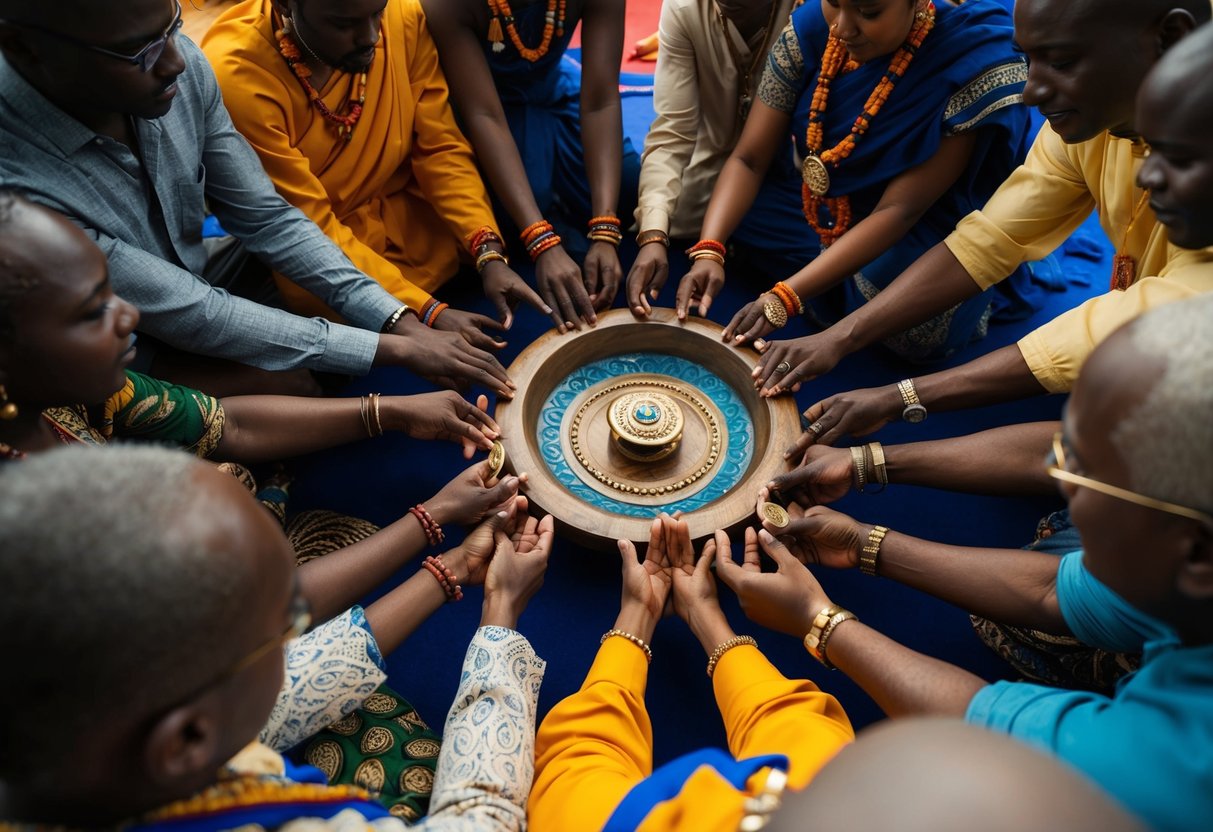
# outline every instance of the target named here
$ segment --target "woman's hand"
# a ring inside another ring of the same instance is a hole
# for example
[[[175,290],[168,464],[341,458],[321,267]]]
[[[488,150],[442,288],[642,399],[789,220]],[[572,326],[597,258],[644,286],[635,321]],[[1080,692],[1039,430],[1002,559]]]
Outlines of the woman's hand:
[[[502,532],[509,535],[526,520],[527,503],[525,497],[519,496],[508,502],[503,510],[493,513],[471,531],[457,548],[443,557],[453,569],[457,577],[462,577],[462,582],[469,585],[479,585],[484,583],[489,564],[495,550],[497,533]],[[463,569],[455,568],[455,563],[461,564]],[[457,555],[457,560],[452,564],[452,557]]]
[[[459,333],[470,345],[482,349],[500,349],[506,346],[506,342],[496,340],[486,333],[486,329],[505,331],[506,327],[500,323],[483,315],[459,310],[448,306],[433,321],[432,328],[436,330]]]
[[[814,618],[820,610],[830,605],[830,601],[812,573],[780,542],[765,530],[757,533],[751,527],[745,530],[744,562],[740,565],[733,560],[730,546],[719,541],[716,559],[718,578],[734,591],[746,616],[760,625],[797,637],[802,637],[809,632]],[[779,568],[773,574],[761,571],[759,544],[776,563]]]
[[[627,277],[626,291],[628,306],[636,317],[647,317],[651,312],[650,300],[656,300],[668,277],[669,269],[668,251],[665,245],[658,243],[651,243],[641,247]]]
[[[724,616],[719,606],[715,578],[711,575],[710,567],[714,557],[715,543],[709,540],[697,560],[693,550],[687,522],[662,515],[665,534],[667,555],[670,560],[674,610],[682,619],[690,624],[693,617],[708,615]]]
[[[784,455],[788,457],[799,456],[812,444],[831,445],[844,436],[862,437],[874,432],[890,422],[900,418],[905,405],[896,384],[884,387],[861,389],[834,395],[811,406],[802,414],[812,425]]]
[[[684,275],[679,284],[676,296],[676,311],[679,320],[685,320],[692,305],[698,302],[698,313],[700,317],[706,317],[712,302],[725,283],[725,271],[722,265],[708,258],[700,258],[694,262],[690,270]]]
[[[794,502],[787,507],[790,522],[788,526],[780,528],[763,518],[763,528],[777,538],[801,563],[822,565],[832,568],[853,568],[857,566],[859,555],[871,527],[854,520],[846,515],[817,505],[804,511]],[[768,498],[766,488],[760,492],[759,505]]]
[[[657,622],[662,616],[672,585],[669,562],[665,549],[665,538],[662,518],[655,518],[651,527],[649,544],[644,560],[639,562],[634,545],[628,540],[617,540],[622,562],[622,594],[620,612],[616,626],[647,642],[651,640]]]
[[[840,351],[833,338],[825,332],[799,338],[771,342],[752,372],[756,390],[760,388],[762,396],[769,397],[788,392],[798,392],[802,383],[809,381],[833,369],[846,353]]]
[[[507,477],[490,487],[486,484],[490,473],[487,459],[470,466],[453,479],[425,504],[432,518],[440,525],[451,523],[468,526],[478,523],[491,513],[508,509],[526,478],[525,474]]]
[[[541,253],[535,264],[536,284],[542,297],[552,310],[551,319],[561,334],[573,329],[580,331],[582,318],[591,325],[597,322],[594,306],[583,282],[582,272],[561,246],[557,245]]]
[[[818,505],[830,503],[846,495],[852,487],[854,462],[849,448],[835,448],[822,445],[813,445],[806,449],[799,466],[788,472],[777,476],[767,484],[767,489],[804,505]]]
[[[542,585],[554,536],[554,521],[550,514],[541,520],[522,514],[517,517],[516,543],[499,527],[495,532],[495,550],[487,572],[481,625],[516,628],[517,621],[531,599]]]
[[[754,301],[742,307],[734,316],[722,334],[722,340],[738,346],[755,341],[777,330],[767,318],[764,310],[766,303],[773,301],[782,304],[779,298],[771,293],[764,293]]]
[[[492,446],[492,440],[500,434],[498,424],[486,413],[488,401],[486,396],[480,395],[475,406],[453,391],[443,391],[407,396],[382,397],[379,402],[385,429],[404,432],[414,438],[426,440],[439,439],[462,443],[465,458],[470,458],[476,449],[489,450]]]
[[[513,314],[519,302],[524,301],[546,315],[551,315],[554,310],[526,283],[527,282],[504,262],[495,260],[486,264],[481,275],[484,294],[493,303],[502,327],[507,330],[512,326]]]
[[[610,308],[614,301],[622,278],[622,271],[616,247],[608,242],[593,242],[589,248],[583,265],[584,282],[594,309],[598,311]]]

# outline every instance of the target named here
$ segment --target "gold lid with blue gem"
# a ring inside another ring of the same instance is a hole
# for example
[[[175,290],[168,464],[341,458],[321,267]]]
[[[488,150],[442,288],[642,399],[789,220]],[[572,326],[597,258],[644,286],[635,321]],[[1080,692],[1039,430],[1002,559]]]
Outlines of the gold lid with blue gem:
[[[617,397],[607,409],[613,442],[618,450],[628,458],[638,461],[652,461],[665,458],[675,452],[682,437],[684,417],[681,408],[672,397],[650,390],[626,393]]]

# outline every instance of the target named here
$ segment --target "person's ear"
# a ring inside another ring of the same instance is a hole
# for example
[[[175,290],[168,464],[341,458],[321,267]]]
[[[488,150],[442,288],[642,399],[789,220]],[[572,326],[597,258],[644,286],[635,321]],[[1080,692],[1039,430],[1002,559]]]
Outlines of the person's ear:
[[[1180,567],[1177,579],[1177,588],[1183,597],[1196,601],[1205,601],[1213,599],[1213,528],[1200,523],[1191,522],[1192,531],[1182,543],[1188,552]]]
[[[201,775],[212,774],[224,761],[215,759],[220,755],[220,722],[213,708],[208,708],[205,703],[195,701],[175,708],[162,716],[151,729],[145,745],[144,756],[148,779],[157,785],[164,786],[195,780]]]
[[[1157,35],[1157,56],[1161,57],[1166,51],[1181,39],[1196,29],[1198,25],[1193,15],[1185,9],[1170,9],[1158,24]]]

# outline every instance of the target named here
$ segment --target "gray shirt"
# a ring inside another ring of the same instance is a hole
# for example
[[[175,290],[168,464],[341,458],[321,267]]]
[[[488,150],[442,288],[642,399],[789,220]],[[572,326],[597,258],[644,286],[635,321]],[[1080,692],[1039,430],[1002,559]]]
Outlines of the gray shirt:
[[[252,149],[232,125],[210,66],[199,48],[182,34],[175,41],[186,62],[170,112],[158,120],[134,119],[139,152],[89,129],[47,101],[0,56],[0,184],[60,212],[84,228],[106,254],[115,291],[142,311],[140,330],[186,351],[236,360],[273,371],[298,367],[364,375],[371,367],[381,327],[401,303],[356,268],[310,219],[279,196]],[[319,318],[305,318],[241,298],[209,284],[201,276],[207,257],[201,237],[206,201],[225,229],[268,265],[318,296],[353,325],[344,326]]]

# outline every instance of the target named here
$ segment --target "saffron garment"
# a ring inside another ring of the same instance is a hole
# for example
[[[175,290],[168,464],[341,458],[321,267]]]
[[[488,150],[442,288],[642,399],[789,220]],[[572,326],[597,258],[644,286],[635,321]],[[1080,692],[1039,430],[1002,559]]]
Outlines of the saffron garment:
[[[1081,550],[1062,557],[1056,581],[1057,597],[1067,624],[1079,640],[1114,651],[1144,650],[1140,669],[1120,680],[1112,697],[1027,683],[999,682],[978,691],[968,706],[966,720],[1007,733],[1045,749],[1083,773],[1156,831],[1207,830],[1213,817],[1213,644],[1184,645],[1173,628],[1135,608],[1086,570]]]
[[[869,301],[926,251],[944,239],[961,218],[982,205],[1022,160],[1028,146],[1029,116],[1021,101],[1027,70],[1021,54],[1014,52],[1012,19],[1000,0],[968,0],[958,7],[942,0],[936,3],[935,23],[851,154],[836,166],[830,165],[828,198],[849,197],[854,225],[870,214],[894,179],[935,156],[944,138],[971,134],[975,141],[969,163],[951,187],[931,205],[905,236],[885,250],[811,308],[822,323],[831,323]],[[763,103],[792,117],[786,152],[775,158],[762,191],[732,239],[755,250],[786,252],[779,265],[791,274],[821,253],[821,241],[803,214],[801,163],[807,154],[806,137],[809,111],[830,32],[819,3],[807,3],[794,12],[790,23],[772,49],[758,93]],[[1001,297],[985,294],[967,300],[939,316],[885,342],[888,347],[910,360],[934,360],[984,336],[991,311],[1023,314],[1030,277],[1026,268],[1017,272]],[[834,147],[850,133],[867,100],[888,70],[890,58],[879,58],[842,73],[831,82],[823,122],[823,149]]]
[[[786,25],[794,0],[772,0],[771,28],[759,31],[748,44],[733,24],[722,17],[714,0],[666,0],[662,4],[658,33],[659,47],[654,80],[654,107],[656,115],[645,141],[640,180],[639,203],[635,213],[638,230],[661,230],[679,239],[698,235],[716,179],[739,137],[743,125],[741,99],[754,97],[770,45]],[[742,89],[745,73],[753,67],[747,88]]]
[[[481,227],[497,227],[471,148],[455,123],[444,76],[418,0],[390,0],[385,7],[380,38],[367,73],[366,103],[347,143],[313,105],[280,52],[276,33],[282,26],[270,0],[243,0],[222,13],[201,43],[214,69],[235,127],[249,140],[280,194],[307,215],[349,256],[355,266],[413,309],[421,309],[435,290],[456,274],[468,238]],[[341,112],[359,76],[337,70],[318,92],[332,112]],[[279,287],[293,309],[302,313],[330,313],[316,297],[279,278]]]
[[[218,775],[216,783],[199,793],[116,827],[127,832],[217,832],[239,828],[243,832],[400,832],[411,829],[451,832],[521,832],[525,823],[524,805],[532,778],[537,697],[545,665],[522,635],[504,627],[481,627],[474,635],[465,659],[459,686],[444,728],[445,742],[440,753],[429,817],[414,826],[392,816],[360,787],[327,787],[319,770],[288,768],[282,758],[260,744],[242,752]],[[46,827],[0,822],[0,832],[36,832]]]
[[[673,786],[665,779],[656,790],[660,803],[647,794],[639,809],[630,801],[620,808],[633,790],[646,791],[653,772],[653,727],[643,704],[648,662],[639,647],[620,637],[605,640],[580,690],[556,705],[545,718],[537,736],[535,783],[528,806],[528,821],[531,832],[584,831],[625,828],[649,831],[734,832],[745,813],[743,806],[748,797],[763,790],[771,769],[765,765],[746,779],[743,788],[735,788],[721,771],[710,765],[699,766]],[[803,788],[834,755],[853,739],[853,730],[839,703],[808,680],[786,680],[754,646],[744,645],[727,651],[716,666],[712,685],[726,728],[730,755],[739,759],[770,755],[786,757],[789,789]]]

